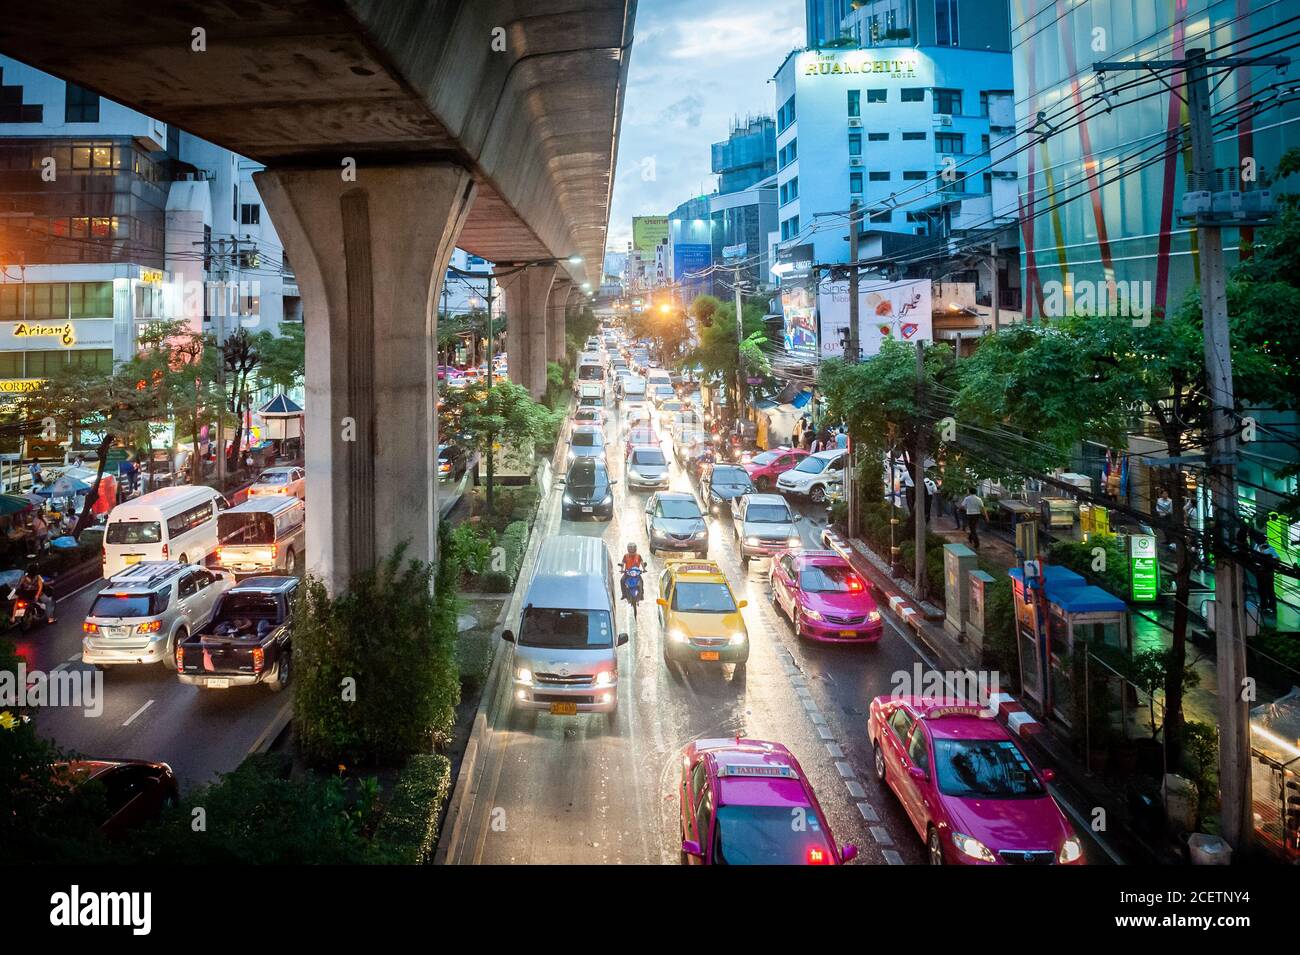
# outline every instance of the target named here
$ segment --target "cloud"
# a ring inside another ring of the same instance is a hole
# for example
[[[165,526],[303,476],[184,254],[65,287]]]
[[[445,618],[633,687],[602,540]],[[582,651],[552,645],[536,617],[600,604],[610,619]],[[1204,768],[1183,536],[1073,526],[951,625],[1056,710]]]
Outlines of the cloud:
[[[687,126],[692,128],[700,125],[705,105],[704,99],[697,94],[691,94],[676,101],[661,111],[659,115],[660,122]]]

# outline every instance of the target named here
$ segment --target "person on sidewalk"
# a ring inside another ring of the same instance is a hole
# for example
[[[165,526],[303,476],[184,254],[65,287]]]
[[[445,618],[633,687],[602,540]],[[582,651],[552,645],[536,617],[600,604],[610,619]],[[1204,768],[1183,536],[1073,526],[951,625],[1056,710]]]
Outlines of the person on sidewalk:
[[[978,551],[980,546],[979,535],[979,524],[981,517],[987,520],[987,511],[983,500],[973,490],[961,501],[961,507],[964,511],[968,527],[967,536],[973,550]]]
[[[1275,570],[1275,563],[1279,558],[1277,551],[1269,542],[1265,535],[1253,544],[1252,551],[1256,555],[1255,574],[1258,597],[1258,604],[1261,615],[1276,615]]]
[[[848,436],[845,427],[841,425],[835,436],[835,445],[837,449],[846,449],[848,445]]]

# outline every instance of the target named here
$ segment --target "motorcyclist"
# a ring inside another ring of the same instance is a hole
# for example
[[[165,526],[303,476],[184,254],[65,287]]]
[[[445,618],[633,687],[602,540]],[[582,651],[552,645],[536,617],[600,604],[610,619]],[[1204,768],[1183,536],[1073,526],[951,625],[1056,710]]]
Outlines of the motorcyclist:
[[[627,550],[621,559],[622,575],[621,582],[624,599],[627,599],[627,573],[634,568],[644,573],[644,563],[642,558],[637,552],[636,543],[628,543]]]
[[[20,597],[26,600],[31,604],[39,604],[43,609],[48,623],[56,623],[53,598],[45,590],[45,583],[36,565],[29,565],[22,577],[18,581],[15,589]]]

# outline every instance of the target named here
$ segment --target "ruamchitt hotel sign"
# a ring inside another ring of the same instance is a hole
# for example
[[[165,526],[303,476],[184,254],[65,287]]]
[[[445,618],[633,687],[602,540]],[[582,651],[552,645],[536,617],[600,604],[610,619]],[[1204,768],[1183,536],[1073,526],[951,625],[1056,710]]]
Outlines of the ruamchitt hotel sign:
[[[883,55],[869,51],[854,50],[834,53],[807,53],[801,65],[801,71],[804,76],[858,75],[869,74],[880,78],[899,79],[919,79],[918,69],[919,61],[917,56],[899,52]]]

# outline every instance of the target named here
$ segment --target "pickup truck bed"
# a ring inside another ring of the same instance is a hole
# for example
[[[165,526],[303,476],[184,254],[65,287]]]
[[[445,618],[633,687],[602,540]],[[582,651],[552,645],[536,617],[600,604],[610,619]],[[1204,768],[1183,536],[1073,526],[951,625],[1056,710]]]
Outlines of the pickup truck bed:
[[[180,683],[221,689],[262,683],[275,692],[288,685],[291,669],[291,615],[297,583],[296,577],[253,577],[223,593],[208,626],[185,639],[177,647],[177,672]]]

